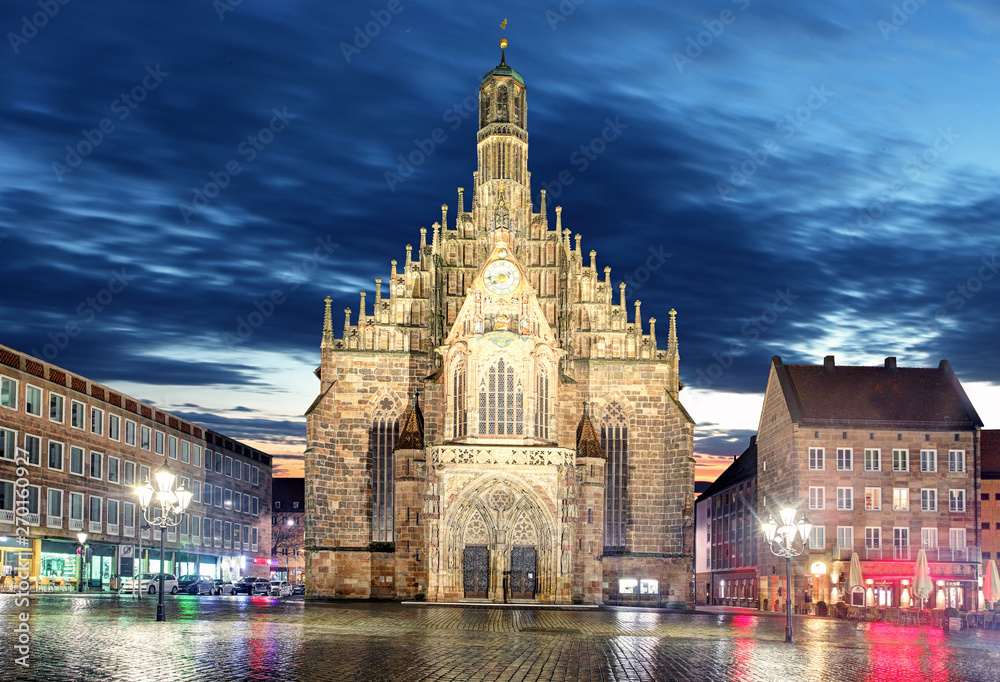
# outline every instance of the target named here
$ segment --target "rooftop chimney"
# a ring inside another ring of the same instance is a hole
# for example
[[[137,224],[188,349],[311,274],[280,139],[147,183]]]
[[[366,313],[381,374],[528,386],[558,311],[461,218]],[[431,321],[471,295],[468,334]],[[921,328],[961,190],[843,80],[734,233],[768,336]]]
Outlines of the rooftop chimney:
[[[889,373],[893,374],[897,373],[897,361],[896,357],[885,357],[885,367]]]
[[[827,372],[836,372],[835,358],[832,354],[824,358],[824,367]]]

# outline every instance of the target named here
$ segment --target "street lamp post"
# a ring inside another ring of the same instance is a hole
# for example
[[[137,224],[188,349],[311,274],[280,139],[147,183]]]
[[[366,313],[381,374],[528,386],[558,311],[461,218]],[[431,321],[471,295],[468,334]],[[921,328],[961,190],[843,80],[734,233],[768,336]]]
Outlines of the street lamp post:
[[[780,517],[782,522],[780,526],[770,515],[768,521],[762,524],[762,529],[772,554],[786,559],[786,618],[785,641],[794,643],[792,624],[792,591],[790,561],[792,557],[800,556],[804,551],[812,525],[803,514],[799,522],[795,522],[796,510],[787,508],[780,511]]]
[[[88,534],[80,531],[77,536],[80,546],[79,552],[80,560],[80,564],[78,588],[78,592],[83,592],[84,567],[86,556],[86,551],[85,547],[88,536]]]
[[[178,526],[192,498],[192,493],[181,486],[175,489],[176,476],[166,462],[152,475],[156,482],[155,491],[149,480],[136,491],[144,518],[151,528],[156,526],[160,531],[160,562],[158,600],[156,621],[160,622],[165,621],[164,588],[164,580],[165,532],[167,528]]]

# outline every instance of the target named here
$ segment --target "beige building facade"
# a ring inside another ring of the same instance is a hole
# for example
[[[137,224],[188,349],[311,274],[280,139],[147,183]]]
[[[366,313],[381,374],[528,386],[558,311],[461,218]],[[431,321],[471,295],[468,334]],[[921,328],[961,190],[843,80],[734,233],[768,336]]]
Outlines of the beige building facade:
[[[307,598],[420,598],[432,601],[518,601],[552,603],[683,603],[689,601],[692,572],[693,423],[680,403],[679,359],[675,315],[671,310],[666,348],[658,346],[655,319],[642,321],[639,301],[630,312],[622,283],[615,292],[609,267],[599,274],[594,250],[585,258],[579,235],[563,227],[561,207],[555,207],[555,225],[550,224],[543,190],[535,212],[528,169],[527,99],[524,79],[502,60],[481,81],[478,159],[469,209],[462,187],[451,219],[447,206],[400,263],[393,259],[388,277],[377,281],[372,303],[363,291],[355,318],[347,308],[341,336],[335,335],[329,297],[323,326],[319,395],[308,411],[308,444],[305,458]]]
[[[911,592],[917,552],[925,550],[935,588],[926,606],[974,609],[978,602],[978,579],[980,568],[980,430],[983,425],[947,360],[935,368],[897,368],[896,358],[887,358],[884,367],[838,366],[830,355],[822,365],[784,365],[777,356],[772,361],[757,440],[758,513],[762,520],[788,506],[796,509],[814,524],[806,551],[793,562],[792,592],[796,605],[803,602],[807,593],[812,601],[851,602],[848,576],[852,554],[858,554],[864,578],[862,597],[868,606],[906,607],[919,602]],[[770,608],[782,608],[789,595],[783,559],[772,555],[761,535],[757,553],[760,599],[767,598]]]

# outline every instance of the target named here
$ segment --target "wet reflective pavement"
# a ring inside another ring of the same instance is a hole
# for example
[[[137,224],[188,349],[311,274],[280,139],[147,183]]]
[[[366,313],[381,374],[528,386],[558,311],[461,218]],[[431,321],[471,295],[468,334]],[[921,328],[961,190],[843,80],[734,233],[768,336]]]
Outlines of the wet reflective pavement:
[[[927,627],[901,627],[873,623],[861,625],[833,619],[795,618],[796,644],[785,644],[783,618],[763,615],[604,610],[508,609],[379,603],[326,604],[258,597],[167,597],[167,623],[156,623],[153,599],[49,595],[32,596],[26,609],[12,595],[0,595],[0,680],[464,680],[485,681],[556,680],[867,680],[881,682],[895,680],[1000,680],[1000,631],[968,630],[950,633]],[[16,664],[20,613],[27,612],[30,650],[27,668]]]

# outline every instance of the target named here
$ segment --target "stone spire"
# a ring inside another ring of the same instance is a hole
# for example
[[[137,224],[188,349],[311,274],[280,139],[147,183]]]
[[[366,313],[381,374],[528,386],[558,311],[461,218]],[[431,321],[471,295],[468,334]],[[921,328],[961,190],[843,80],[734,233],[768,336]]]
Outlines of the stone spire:
[[[649,332],[650,340],[652,349],[655,350],[657,347],[655,327],[656,321],[656,317],[650,317],[649,320],[650,329]]]
[[[345,315],[344,324],[344,339],[346,340],[348,336],[350,327],[350,312],[351,314],[350,308],[345,308],[344,311]]]
[[[668,355],[675,356],[678,354],[678,345],[676,325],[676,310],[672,309],[669,311],[670,317],[670,322],[668,340],[668,348],[667,346]]]
[[[333,344],[332,318],[331,309],[332,298],[328,295],[325,299],[325,308],[323,330],[321,348],[331,347]]]
[[[540,192],[540,213],[544,221],[547,223],[546,193],[546,189],[542,189]]]
[[[634,303],[635,309],[635,326],[637,334],[640,336],[642,335],[641,306],[641,301],[637,299]]]

